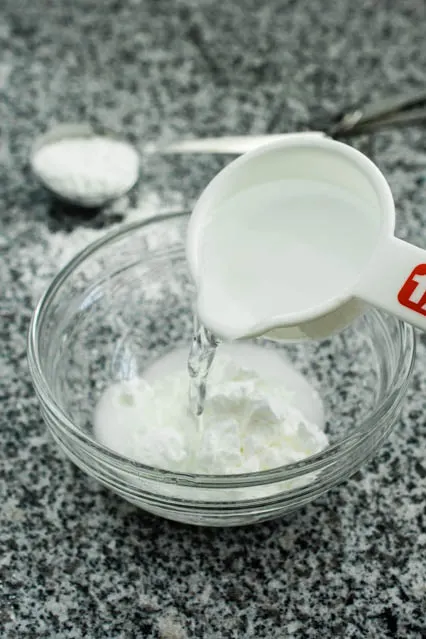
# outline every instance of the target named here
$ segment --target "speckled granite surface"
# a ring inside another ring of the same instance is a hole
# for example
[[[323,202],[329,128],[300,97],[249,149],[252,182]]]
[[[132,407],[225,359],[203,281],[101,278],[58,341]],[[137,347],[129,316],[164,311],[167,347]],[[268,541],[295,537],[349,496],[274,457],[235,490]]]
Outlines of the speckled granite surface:
[[[182,136],[302,129],[313,117],[321,117],[364,96],[371,98],[425,87],[426,49],[424,38],[426,19],[424,0],[352,2],[253,0],[219,3],[208,0],[75,0],[71,3],[3,0],[0,10],[0,321],[0,442],[0,636],[6,638],[145,639],[271,639],[332,637],[420,639],[426,635],[426,338],[420,337],[414,378],[399,426],[377,457],[354,478],[290,519],[243,529],[199,530],[170,523],[139,512],[100,487],[64,460],[46,434],[30,382],[26,361],[26,333],[33,304],[61,263],[82,246],[125,217],[146,214],[162,203],[190,201],[224,162],[224,158],[142,159],[143,180],[132,196],[116,204],[104,217],[81,223],[53,207],[29,174],[27,160],[31,143],[50,123],[88,118],[124,133],[142,149],[144,141]],[[426,150],[424,130],[382,133],[374,142],[375,158],[391,182],[398,209],[398,235],[426,247]]]

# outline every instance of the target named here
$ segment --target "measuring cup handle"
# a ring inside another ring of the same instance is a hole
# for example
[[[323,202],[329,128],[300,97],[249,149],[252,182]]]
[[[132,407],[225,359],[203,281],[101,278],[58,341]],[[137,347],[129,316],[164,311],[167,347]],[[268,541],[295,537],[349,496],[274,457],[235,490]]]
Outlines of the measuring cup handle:
[[[367,302],[373,306],[380,308],[417,327],[426,332],[426,251],[409,243],[393,237],[385,242],[378,251],[370,266],[366,275],[361,282],[355,296]]]

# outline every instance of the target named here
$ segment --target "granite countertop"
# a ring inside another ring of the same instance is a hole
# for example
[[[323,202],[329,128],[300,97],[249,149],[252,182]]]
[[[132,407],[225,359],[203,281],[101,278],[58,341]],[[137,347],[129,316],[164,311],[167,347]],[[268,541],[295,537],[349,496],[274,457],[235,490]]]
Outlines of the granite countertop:
[[[45,431],[26,364],[26,336],[32,308],[52,276],[69,257],[114,224],[155,211],[159,205],[188,204],[227,159],[223,157],[142,158],[142,178],[136,190],[96,218],[84,219],[53,205],[28,171],[28,153],[34,138],[54,122],[87,120],[102,124],[130,138],[142,152],[145,142],[188,136],[299,130],[360,98],[371,99],[424,88],[426,76],[425,2],[418,0],[391,3],[380,0],[351,1],[239,0],[223,3],[206,0],[74,0],[70,2],[3,0],[0,12],[0,306],[0,430],[0,637],[7,639],[42,638],[55,639],[187,639],[386,638],[420,639],[426,635],[426,337],[419,336],[416,370],[398,426],[375,459],[348,481],[291,518],[251,527],[222,530],[198,529],[176,524],[143,513],[107,491],[64,459]],[[426,247],[426,152],[424,128],[378,134],[369,149],[391,183],[398,210],[397,235]]]

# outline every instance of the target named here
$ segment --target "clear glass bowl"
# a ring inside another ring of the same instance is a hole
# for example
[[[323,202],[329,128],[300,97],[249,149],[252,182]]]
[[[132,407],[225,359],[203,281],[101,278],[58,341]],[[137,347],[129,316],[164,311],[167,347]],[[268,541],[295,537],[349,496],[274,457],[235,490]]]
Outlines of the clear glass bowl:
[[[29,365],[43,416],[56,442],[75,464],[125,499],[150,512],[172,519],[198,525],[227,526],[252,523],[274,518],[297,509],[346,479],[374,454],[395,425],[410,377],[415,353],[414,333],[411,327],[372,309],[342,332],[322,341],[281,344],[269,342],[267,347],[282,349],[320,394],[324,403],[330,447],[304,461],[264,472],[224,476],[180,474],[146,466],[118,455],[97,442],[92,435],[92,414],[98,398],[109,383],[140,375],[146,367],[175,347],[190,345],[194,291],[184,255],[184,244],[188,214],[173,213],[123,227],[91,245],[73,259],[55,278],[34,312],[29,335]]]

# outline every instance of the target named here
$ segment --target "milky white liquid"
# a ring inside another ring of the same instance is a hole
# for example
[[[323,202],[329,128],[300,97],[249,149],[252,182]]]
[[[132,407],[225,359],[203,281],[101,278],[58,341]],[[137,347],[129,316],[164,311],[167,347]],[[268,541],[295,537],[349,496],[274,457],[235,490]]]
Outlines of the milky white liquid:
[[[317,392],[309,383],[292,365],[283,354],[253,344],[235,343],[227,343],[219,346],[217,350],[217,355],[224,354],[230,356],[236,364],[255,371],[265,380],[275,380],[281,384],[283,388],[292,394],[292,405],[299,409],[306,419],[322,427],[324,426],[324,413],[322,400]],[[155,362],[143,372],[143,378],[151,384],[157,381],[186,368],[188,357],[188,349],[184,347],[172,351]]]
[[[143,377],[116,383],[106,388],[96,407],[94,417],[94,433],[97,440],[107,447],[126,457],[152,466],[176,471],[215,474],[230,474],[264,470],[301,460],[324,449],[328,442],[324,431],[324,412],[320,396],[280,353],[257,346],[237,343],[219,346],[207,382],[207,396],[202,416],[198,418],[190,410],[188,392],[187,349],[183,348],[170,352],[144,371]]]
[[[373,251],[379,232],[378,216],[374,215],[364,200],[337,186],[310,180],[286,180],[261,184],[244,189],[216,208],[203,231],[198,250],[199,259],[197,269],[198,312],[202,323],[220,337],[231,339],[253,334],[252,327],[259,323],[270,322],[275,318],[311,310],[352,288]]]

